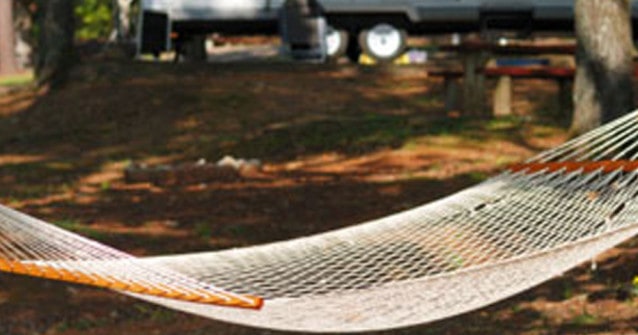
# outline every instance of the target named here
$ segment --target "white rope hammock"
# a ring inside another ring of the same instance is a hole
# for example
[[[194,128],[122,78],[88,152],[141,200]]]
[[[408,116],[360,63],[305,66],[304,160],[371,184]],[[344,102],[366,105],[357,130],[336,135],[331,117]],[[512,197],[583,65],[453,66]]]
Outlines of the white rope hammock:
[[[510,169],[474,187],[418,208],[350,228],[305,238],[263,246],[217,252],[146,258],[136,258],[0,205],[0,270],[109,288],[156,304],[218,320],[264,328],[310,332],[351,332],[389,329],[425,323],[473,310],[511,296],[558,275],[638,233],[638,115],[637,111]]]

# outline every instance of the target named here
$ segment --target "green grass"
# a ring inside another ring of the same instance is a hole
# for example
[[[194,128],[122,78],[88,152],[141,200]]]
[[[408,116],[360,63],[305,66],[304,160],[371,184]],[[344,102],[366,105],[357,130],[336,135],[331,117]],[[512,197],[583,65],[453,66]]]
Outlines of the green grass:
[[[70,321],[64,321],[60,323],[55,327],[58,332],[65,332],[71,330],[75,330],[84,332],[91,329],[103,327],[109,324],[110,320],[104,318],[100,319],[91,319],[85,318],[87,319],[81,319]]]
[[[220,232],[220,235],[225,236],[232,238],[240,238],[244,236],[246,236],[251,233],[247,227],[242,225],[239,225],[229,224],[224,226],[223,226]]]
[[[503,131],[509,131],[521,128],[525,121],[522,118],[514,116],[509,116],[507,117],[502,117],[493,119],[486,122],[485,127],[484,125],[485,130],[498,132]]]
[[[29,71],[29,72],[22,73],[13,75],[5,76],[0,77],[0,86],[10,87],[21,86],[27,85],[33,83],[34,79],[33,73]]]
[[[407,124],[407,118],[399,117],[375,115],[369,115],[361,118],[342,120],[324,120],[298,126],[293,126],[269,131],[237,144],[235,151],[241,153],[247,157],[271,157],[288,158],[300,155],[331,151],[341,152],[351,154],[363,153],[384,147],[397,147],[402,145],[409,137],[413,135],[415,130]]]
[[[523,132],[529,129],[535,129],[537,125],[519,117],[510,117],[487,120],[452,119],[446,118],[434,120],[425,119],[419,116],[405,116],[369,114],[361,117],[353,118],[324,120],[298,125],[291,125],[275,129],[269,129],[241,139],[224,137],[222,152],[228,150],[246,157],[275,157],[279,159],[289,159],[295,157],[326,152],[336,152],[346,154],[363,154],[385,148],[402,148],[408,150],[415,150],[422,145],[427,145],[427,139],[440,138],[447,138],[452,146],[478,144],[490,139],[503,140],[510,140],[518,134],[523,137]],[[556,132],[554,128],[546,127],[542,131],[548,135]]]
[[[597,317],[587,312],[583,312],[583,313],[576,316],[571,320],[571,323],[577,326],[589,326],[598,324],[600,321]]]
[[[195,234],[201,239],[205,241],[210,239],[213,235],[212,228],[210,224],[205,222],[201,222],[196,224],[195,223],[194,230]]]
[[[485,180],[489,177],[489,175],[483,172],[472,172],[467,174],[467,176],[473,181],[477,183],[481,182]]]
[[[74,232],[89,238],[96,239],[104,239],[106,235],[103,233],[86,226],[76,220],[70,219],[64,219],[53,222],[53,224],[63,229]]]
[[[150,319],[155,322],[165,324],[170,322],[174,320],[177,316],[176,312],[160,307],[145,304],[141,303],[138,303],[133,305],[134,310],[139,314],[138,317],[140,319]]]
[[[18,199],[38,198],[68,190],[75,181],[79,173],[86,173],[86,169],[76,167],[73,163],[68,160],[56,160],[51,161],[10,164],[0,166],[0,176],[4,176],[11,177],[20,182],[15,184],[10,184],[10,187],[5,187],[0,190],[0,196]],[[0,185],[4,186],[8,184],[0,181]]]

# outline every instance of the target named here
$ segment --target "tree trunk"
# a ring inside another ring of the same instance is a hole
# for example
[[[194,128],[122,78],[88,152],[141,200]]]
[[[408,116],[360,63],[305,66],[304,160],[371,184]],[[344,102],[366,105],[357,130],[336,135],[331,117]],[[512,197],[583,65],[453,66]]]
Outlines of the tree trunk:
[[[130,18],[131,12],[131,7],[133,0],[113,0],[113,30],[109,38],[111,42],[115,42],[119,43],[128,42],[131,37],[131,22]]]
[[[74,37],[74,0],[39,0],[39,18],[40,33],[39,40],[38,57],[36,65],[36,73],[38,84],[42,85],[49,83],[54,86],[61,84],[65,79],[68,71],[75,60],[74,47],[73,43]]]
[[[24,69],[34,66],[33,53],[35,45],[34,36],[34,9],[35,11],[33,0],[16,0],[13,7],[15,36],[16,54],[17,65],[19,69]]]
[[[7,75],[16,73],[18,70],[15,53],[15,32],[13,22],[13,0],[0,0],[0,75]]]
[[[575,0],[575,30],[578,44],[576,57],[577,61],[577,71],[575,80],[573,97],[574,103],[574,113],[571,128],[572,135],[581,134],[632,110],[634,106],[632,85],[633,63],[632,59],[633,51],[632,34],[630,16],[630,0]]]

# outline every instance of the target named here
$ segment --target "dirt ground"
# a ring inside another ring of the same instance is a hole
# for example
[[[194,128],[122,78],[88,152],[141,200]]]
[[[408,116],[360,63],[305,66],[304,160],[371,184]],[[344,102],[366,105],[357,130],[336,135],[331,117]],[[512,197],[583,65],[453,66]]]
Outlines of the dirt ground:
[[[226,249],[297,237],[343,227],[422,204],[474,184],[513,163],[565,141],[565,130],[556,119],[556,86],[544,81],[516,81],[515,116],[496,120],[478,121],[447,115],[442,108],[442,81],[429,77],[423,67],[361,67],[273,62],[201,65],[117,62],[113,61],[79,66],[72,75],[72,83],[62,90],[51,92],[18,91],[0,96],[0,202],[136,255],[148,255]],[[456,318],[390,334],[625,334],[638,330],[638,309],[630,285],[638,270],[638,243],[631,241],[601,257],[595,273],[586,265],[508,301]],[[0,273],[0,334],[270,334],[274,332],[232,326],[152,306],[108,291],[10,275]],[[126,184],[123,171],[132,163],[176,164],[204,159],[214,162],[225,156],[260,159],[264,169],[253,177],[214,180],[192,185],[157,186],[147,183]]]

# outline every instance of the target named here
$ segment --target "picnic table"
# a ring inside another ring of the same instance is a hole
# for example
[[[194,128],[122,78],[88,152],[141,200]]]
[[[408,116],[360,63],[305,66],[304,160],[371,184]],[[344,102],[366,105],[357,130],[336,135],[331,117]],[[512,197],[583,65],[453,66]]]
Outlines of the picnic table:
[[[462,70],[454,69],[434,71],[432,75],[445,77],[446,93],[446,107],[450,109],[457,99],[458,101],[454,80],[463,77],[462,95],[463,105],[461,109],[467,114],[482,115],[486,107],[485,99],[486,85],[486,77],[496,77],[498,81],[495,92],[493,110],[494,115],[511,114],[512,77],[550,79],[555,80],[559,86],[559,104],[561,109],[565,109],[568,102],[569,87],[575,71],[572,67],[540,66],[532,68],[528,68],[517,66],[499,66],[487,69],[488,61],[499,56],[524,57],[546,55],[575,55],[576,47],[575,43],[549,44],[503,44],[474,40],[468,40],[457,44],[442,45],[438,48],[442,51],[455,52],[460,56],[462,64]]]

